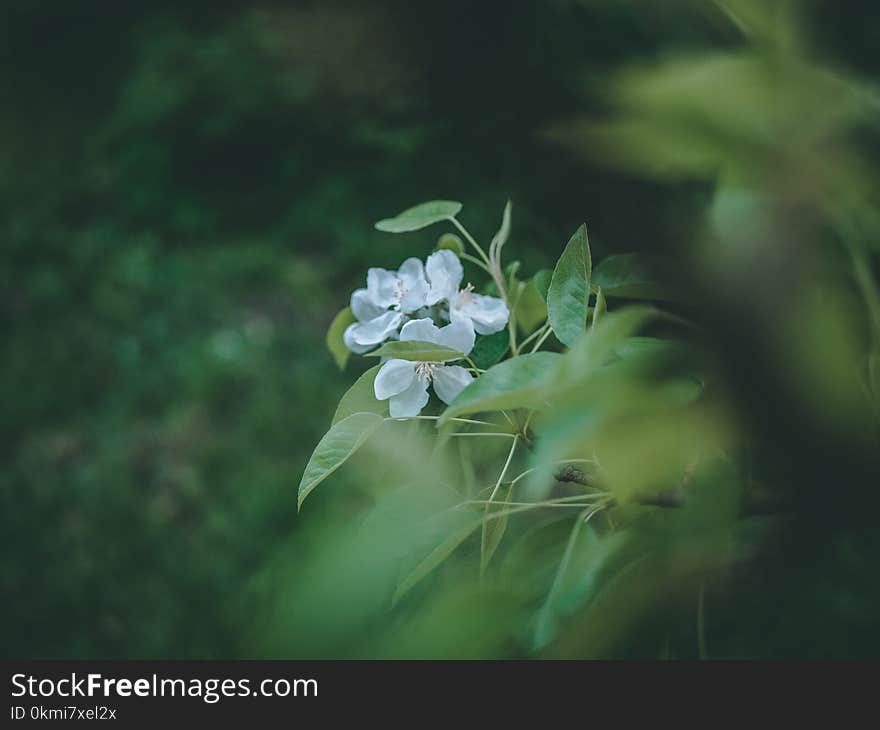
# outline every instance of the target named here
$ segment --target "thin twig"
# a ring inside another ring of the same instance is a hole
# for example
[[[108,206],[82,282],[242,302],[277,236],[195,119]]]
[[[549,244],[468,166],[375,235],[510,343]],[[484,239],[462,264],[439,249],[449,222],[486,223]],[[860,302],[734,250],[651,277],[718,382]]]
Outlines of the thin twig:
[[[552,327],[548,327],[547,331],[540,338],[530,352],[533,353],[537,352],[544,343],[548,337],[552,334]]]

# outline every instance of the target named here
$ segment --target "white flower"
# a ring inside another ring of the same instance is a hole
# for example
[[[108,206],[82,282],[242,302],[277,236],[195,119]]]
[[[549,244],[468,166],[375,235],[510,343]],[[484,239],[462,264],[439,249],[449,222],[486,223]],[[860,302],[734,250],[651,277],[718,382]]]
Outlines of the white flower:
[[[446,299],[449,306],[449,317],[452,322],[467,320],[478,334],[485,335],[496,333],[505,327],[509,318],[509,311],[504,301],[498,298],[474,293],[472,285],[460,289],[463,276],[463,268],[458,258],[452,251],[444,249],[431,254],[427,260],[425,268],[428,280],[430,284],[427,296],[427,304],[431,305]]]
[[[344,343],[352,352],[363,353],[382,343],[391,336],[406,319],[405,315],[416,311],[425,305],[428,288],[423,263],[415,257],[406,260],[396,272],[378,268],[369,268],[367,276],[367,288],[354,291],[350,303],[352,312],[358,321],[347,328],[343,336]]]
[[[382,365],[374,380],[374,393],[378,400],[389,400],[390,417],[398,418],[417,416],[428,401],[428,385],[432,384],[436,395],[447,404],[451,403],[473,379],[471,373],[463,367],[445,364],[445,362],[416,362],[399,359],[391,359]],[[430,319],[411,320],[402,327],[400,341],[420,341],[445,346],[464,354],[469,354],[474,344],[475,334],[469,323],[463,320],[455,321],[439,329]]]

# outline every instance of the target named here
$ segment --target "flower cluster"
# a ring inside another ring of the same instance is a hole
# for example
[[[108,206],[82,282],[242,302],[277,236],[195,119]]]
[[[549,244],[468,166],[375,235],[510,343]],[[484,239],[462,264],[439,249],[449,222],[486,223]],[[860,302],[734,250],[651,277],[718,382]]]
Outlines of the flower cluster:
[[[462,288],[463,266],[454,252],[444,249],[432,253],[424,264],[417,258],[407,259],[396,272],[374,267],[368,270],[366,288],[356,290],[351,297],[351,310],[357,320],[346,329],[343,338],[346,346],[354,353],[366,353],[390,339],[426,342],[450,348],[465,355],[471,354],[476,334],[486,335],[498,332],[508,324],[509,312],[506,303],[499,298],[476,294],[470,284]],[[377,399],[388,400],[391,417],[417,416],[428,400],[427,388],[430,383],[440,399],[449,404],[473,378],[467,369],[440,361],[418,362],[391,358],[382,365],[375,379],[374,388]]]
[[[351,310],[358,321],[350,325],[344,333],[344,342],[351,351],[360,354],[369,351],[389,339],[395,338],[401,326],[411,319],[429,318],[453,322],[468,321],[476,333],[484,335],[498,332],[506,326],[509,315],[507,306],[501,299],[474,293],[471,285],[462,288],[463,270],[460,260],[452,251],[444,249],[432,253],[424,264],[417,258],[407,259],[396,272],[378,268],[369,268],[366,288],[356,290],[351,297]]]

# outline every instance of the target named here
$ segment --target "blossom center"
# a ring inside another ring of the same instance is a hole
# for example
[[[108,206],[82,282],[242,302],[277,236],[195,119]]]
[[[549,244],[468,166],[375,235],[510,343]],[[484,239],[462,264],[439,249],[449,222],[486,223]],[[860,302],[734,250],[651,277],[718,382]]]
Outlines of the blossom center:
[[[417,375],[424,378],[428,382],[432,382],[436,370],[439,366],[439,363],[433,362],[418,362],[415,368]]]
[[[407,292],[407,289],[404,284],[403,280],[397,279],[396,286],[397,290],[395,295],[397,301],[397,305],[400,305]]]
[[[469,282],[466,287],[459,291],[459,299],[461,303],[469,303],[472,298],[472,293],[474,290],[473,284]]]

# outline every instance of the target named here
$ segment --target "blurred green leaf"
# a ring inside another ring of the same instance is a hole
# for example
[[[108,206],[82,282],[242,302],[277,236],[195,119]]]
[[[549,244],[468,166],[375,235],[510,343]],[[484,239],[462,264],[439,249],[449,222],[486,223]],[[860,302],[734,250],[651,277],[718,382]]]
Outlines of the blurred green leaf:
[[[343,340],[343,335],[347,327],[356,321],[356,319],[350,308],[346,307],[339,312],[334,318],[328,330],[326,337],[326,344],[341,371],[345,366],[350,356],[351,352],[346,346]]]
[[[460,237],[452,233],[445,233],[439,237],[435,250],[450,250],[459,256],[465,252],[465,247],[464,243]]]
[[[433,550],[407,574],[397,587],[391,602],[396,603],[421,580],[437,567],[453,553],[456,548],[460,545],[482,525],[482,518],[465,526],[452,534]]]
[[[494,515],[500,512],[501,516],[488,520],[482,535],[481,554],[481,573],[486,570],[502,540],[506,531],[509,519],[509,508],[504,504],[487,505],[486,515]],[[499,502],[504,503],[510,501],[515,486],[512,481],[503,492]]]
[[[464,389],[442,415],[440,420],[441,424],[456,416],[484,411],[521,408],[538,408],[546,404],[546,388],[555,371],[555,366],[561,357],[558,353],[540,352],[519,356],[496,365],[483,374]]]
[[[384,417],[388,415],[388,400],[381,401],[376,399],[373,387],[375,376],[382,365],[376,365],[364,372],[342,397],[339,402],[332,420],[331,426],[356,413],[374,413]]]
[[[620,345],[648,320],[656,314],[655,310],[646,306],[631,306],[605,315],[595,328],[591,328],[579,342],[560,358],[555,381],[557,387],[565,388],[581,384],[598,368],[605,364],[612,356],[616,347]]]
[[[880,352],[874,352],[869,355],[868,362],[868,367],[869,383],[876,399],[880,402]]]
[[[516,323],[526,335],[531,333],[547,319],[547,307],[543,297],[533,279],[527,282],[519,282],[519,289],[514,299],[514,316]]]
[[[549,269],[541,269],[532,277],[532,281],[536,289],[544,301],[546,302],[548,291],[552,277],[553,272]]]
[[[547,296],[548,318],[556,336],[565,345],[571,346],[583,332],[586,326],[591,274],[591,258],[586,227],[583,223],[568,242],[554,269]]]
[[[393,218],[383,219],[375,224],[376,229],[384,232],[397,233],[415,231],[444,220],[449,220],[455,217],[462,209],[462,204],[458,202],[438,200],[424,203],[405,210]]]
[[[629,359],[642,358],[646,360],[657,361],[668,356],[681,352],[684,346],[680,341],[662,338],[637,336],[628,337],[612,347],[614,354],[623,359]]]
[[[652,274],[652,270],[656,271],[659,267],[656,262],[652,262],[641,254],[630,253],[610,256],[602,260],[593,270],[592,283],[602,287],[605,297],[615,297],[664,301],[678,301],[682,298],[672,287],[661,282],[658,277]]]
[[[402,359],[412,361],[435,362],[462,359],[464,354],[447,347],[427,342],[415,341],[392,341],[386,343],[379,348],[367,354],[368,357],[385,357]]]
[[[315,448],[303,474],[298,490],[298,510],[306,498],[318,485],[337,469],[373,435],[384,422],[384,418],[374,413],[356,413],[336,423],[324,436]]]
[[[583,530],[591,535],[585,526],[585,519],[593,508],[588,508],[576,518],[557,569],[553,582],[543,604],[536,615],[533,642],[534,648],[541,648],[550,643],[556,636],[560,610],[559,604],[572,568],[572,563],[575,553],[579,536]]]

